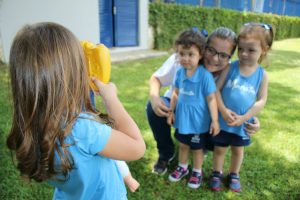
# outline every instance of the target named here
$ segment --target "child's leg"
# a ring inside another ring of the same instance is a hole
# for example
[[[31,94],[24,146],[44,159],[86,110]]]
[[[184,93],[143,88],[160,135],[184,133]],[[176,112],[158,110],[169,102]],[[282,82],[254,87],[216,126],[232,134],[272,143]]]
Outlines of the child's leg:
[[[192,173],[189,179],[188,183],[188,187],[195,189],[199,188],[202,182],[202,178],[203,176],[202,172],[202,168],[204,156],[203,150],[202,149],[198,149],[196,150],[192,150],[193,156],[193,168]]]
[[[243,161],[244,147],[242,146],[231,146],[231,164],[229,169],[229,173],[227,177],[228,181],[228,185],[232,192],[239,192],[241,191],[241,187],[239,174],[241,166]]]
[[[125,161],[122,161],[116,160],[116,163],[119,170],[122,176],[125,183],[130,190],[131,192],[135,192],[136,190],[139,186],[140,185],[138,181],[132,177],[132,176],[129,170],[128,166]]]
[[[214,147],[213,160],[213,171],[216,171],[222,173],[224,161],[227,148],[227,147],[216,146]]]
[[[188,166],[188,159],[189,151],[190,147],[187,145],[180,142],[179,145],[179,157],[178,161],[179,161],[177,168],[169,175],[169,179],[171,182],[175,182],[179,181],[185,176],[189,173]]]
[[[179,164],[186,165],[187,168],[188,162],[189,152],[190,148],[189,146],[180,142],[179,145],[179,160],[178,158]]]
[[[235,174],[239,175],[240,169],[243,161],[244,151],[244,147],[242,146],[231,146],[231,164],[229,169],[229,173],[237,173]]]
[[[201,149],[197,150],[194,150],[192,151],[193,155],[193,167],[194,169],[201,172],[203,163],[204,155],[203,150]]]
[[[223,175],[223,173],[222,173],[225,156],[227,149],[227,147],[220,146],[216,146],[214,147],[213,160],[213,173],[211,174],[209,183],[210,187],[213,191],[220,191],[222,182],[221,182]]]

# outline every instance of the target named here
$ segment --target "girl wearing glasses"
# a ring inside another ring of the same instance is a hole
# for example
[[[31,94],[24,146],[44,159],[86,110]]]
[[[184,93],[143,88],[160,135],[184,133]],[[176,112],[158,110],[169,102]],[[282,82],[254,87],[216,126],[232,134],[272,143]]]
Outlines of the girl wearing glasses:
[[[155,139],[157,143],[157,147],[159,155],[158,159],[153,168],[152,172],[161,175],[167,171],[168,164],[174,157],[174,144],[171,135],[171,129],[166,120],[169,115],[170,107],[169,109],[171,95],[173,90],[172,82],[176,73],[181,67],[178,61],[177,53],[173,53],[165,62],[150,78],[150,100],[148,103],[146,110],[149,124],[152,130]],[[225,69],[229,64],[230,59],[235,50],[237,41],[236,34],[228,28],[220,27],[215,30],[208,38],[203,57],[203,63],[206,69],[211,72],[215,79],[220,75],[221,71]],[[246,125],[246,130],[249,134],[253,134],[259,129],[259,122],[256,118],[253,122]],[[170,86],[169,90],[165,92],[164,96],[160,97],[160,88]]]
[[[245,125],[252,122],[253,116],[262,110],[267,100],[268,78],[266,73],[260,65],[261,61],[265,58],[272,45],[273,39],[273,34],[272,27],[269,25],[254,23],[248,23],[243,26],[238,37],[238,56],[239,60],[231,63],[230,67],[224,70],[217,82],[218,93],[217,91],[218,106],[220,113],[220,121],[221,133],[212,139],[215,145],[214,152],[214,162],[213,167],[214,171],[211,177],[210,185],[213,190],[220,190],[221,186],[222,170],[227,147],[231,146],[231,162],[227,179],[229,188],[235,192],[241,192],[241,187],[239,179],[239,174],[243,159],[244,147],[250,145],[250,137],[244,129]]]

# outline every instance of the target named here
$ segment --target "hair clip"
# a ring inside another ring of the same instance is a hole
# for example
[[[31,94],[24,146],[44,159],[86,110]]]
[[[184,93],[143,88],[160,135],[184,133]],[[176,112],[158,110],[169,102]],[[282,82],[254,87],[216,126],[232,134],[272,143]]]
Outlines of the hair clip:
[[[272,30],[272,25],[268,24],[261,23],[257,23],[247,22],[249,23],[245,23],[244,26],[248,26],[251,25],[256,26],[260,26],[266,30]]]
[[[206,29],[202,29],[201,32],[201,33],[204,37],[208,37],[208,31]]]
[[[192,30],[197,33],[198,32],[199,32],[198,28],[196,27],[192,27]]]
[[[192,30],[196,33],[201,33],[205,38],[206,37],[208,36],[208,33],[206,29],[202,29],[201,32],[199,30],[197,27],[192,27]]]
[[[268,24],[262,24],[263,27],[267,30],[272,30],[272,25]]]

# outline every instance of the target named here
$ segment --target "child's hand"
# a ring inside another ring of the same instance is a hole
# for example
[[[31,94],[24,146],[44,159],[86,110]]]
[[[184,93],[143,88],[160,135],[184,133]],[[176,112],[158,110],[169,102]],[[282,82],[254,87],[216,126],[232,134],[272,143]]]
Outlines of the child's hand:
[[[94,77],[92,77],[92,80],[99,90],[99,93],[96,93],[96,94],[101,96],[104,100],[107,100],[111,98],[117,97],[117,89],[114,83],[111,83],[111,82],[107,84],[105,84],[99,80]]]
[[[236,119],[232,122],[227,124],[230,126],[240,126],[246,121],[243,115],[236,115]]]
[[[158,96],[159,97],[151,97],[150,101],[151,103],[152,108],[156,115],[160,117],[168,117],[170,110],[171,112],[170,108],[167,107],[162,99]]]
[[[171,126],[174,124],[175,120],[175,116],[173,112],[169,112],[169,115],[167,119],[167,123]]]
[[[223,118],[227,123],[228,124],[234,122],[236,119],[237,114],[229,109],[225,109],[225,111],[221,112],[221,114]]]
[[[245,126],[244,130],[248,133],[250,137],[254,135],[259,129],[260,127],[260,123],[259,121],[255,116],[253,120],[251,123],[247,122],[245,122]]]
[[[219,124],[218,120],[214,121],[211,122],[209,134],[212,134],[212,136],[215,136],[219,134],[220,130]]]

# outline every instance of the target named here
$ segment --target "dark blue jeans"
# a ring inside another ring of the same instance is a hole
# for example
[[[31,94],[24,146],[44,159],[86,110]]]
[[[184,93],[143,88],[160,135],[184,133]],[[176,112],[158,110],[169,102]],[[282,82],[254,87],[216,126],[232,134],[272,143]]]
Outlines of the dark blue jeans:
[[[157,147],[159,155],[159,159],[162,160],[167,161],[173,156],[174,152],[174,144],[173,140],[171,136],[171,128],[167,123],[167,118],[165,117],[160,117],[155,114],[152,108],[150,101],[149,101],[147,105],[146,111],[149,125],[150,125],[152,131],[157,144]],[[161,97],[164,102],[168,107],[170,104],[170,99],[166,97]]]

